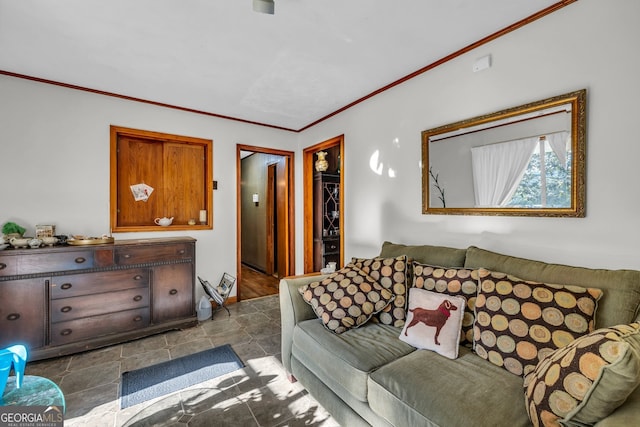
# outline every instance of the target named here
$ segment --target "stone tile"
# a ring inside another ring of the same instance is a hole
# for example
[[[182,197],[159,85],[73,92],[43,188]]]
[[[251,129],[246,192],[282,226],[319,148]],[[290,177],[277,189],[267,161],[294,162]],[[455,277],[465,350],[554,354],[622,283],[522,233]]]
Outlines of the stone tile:
[[[215,347],[216,346],[220,346],[225,344],[229,344],[233,346],[240,344],[246,344],[252,341],[252,336],[247,333],[243,331],[239,332],[228,332],[224,334],[220,335],[212,336],[211,339]]]
[[[80,417],[110,414],[114,415],[120,409],[119,402],[119,384],[115,383],[111,383],[89,389],[65,395],[66,404],[65,421]]]
[[[308,401],[305,395],[301,392],[286,398],[282,398],[272,392],[269,387],[263,387],[259,389],[254,389],[246,393],[239,396],[239,399],[245,400],[250,409],[260,426],[267,427],[274,427],[286,420],[293,418],[295,414],[292,410],[297,406],[301,406],[299,399],[303,400],[304,409],[308,408]]]
[[[27,363],[27,374],[48,377],[61,386],[67,403],[66,426],[116,427],[129,426],[257,426],[306,426],[339,427],[326,411],[315,401],[299,383],[289,383],[281,363],[279,303],[277,295],[230,305],[231,317],[221,310],[213,320],[204,321],[192,328],[155,335],[115,346],[49,360]],[[124,409],[120,409],[119,390],[122,373],[224,344],[230,344],[246,365],[243,369],[195,385],[187,389]]]
[[[247,361],[252,359],[266,356],[266,353],[264,351],[256,342],[252,341],[252,342],[235,345],[232,345],[232,347],[236,353],[246,365]]]
[[[121,361],[121,373],[127,372],[146,367],[166,361],[170,360],[171,356],[168,348],[162,348],[152,351],[148,351],[124,358]]]
[[[255,312],[257,313],[245,314],[236,316],[234,320],[242,327],[246,327],[251,325],[265,323],[270,323],[273,321],[267,316],[261,312]]]
[[[71,356],[64,356],[58,358],[32,362],[28,362],[25,369],[25,374],[45,377],[51,379],[52,376],[61,376],[67,369],[71,360]]]
[[[178,422],[184,414],[182,401],[180,393],[175,393],[168,396],[161,397],[150,402],[145,402],[126,409],[119,413],[117,419],[117,425],[122,426],[174,426],[181,425]]]
[[[211,340],[208,337],[204,338],[186,342],[182,342],[176,345],[169,348],[171,356],[171,359],[176,359],[188,355],[196,353],[213,348],[214,346]]]
[[[280,353],[281,349],[281,335],[279,334],[272,335],[261,337],[256,338],[256,341],[268,355],[272,355]]]
[[[149,337],[143,338],[126,343],[122,345],[122,357],[129,357],[133,356],[153,350],[161,349],[167,346],[167,342],[166,338],[164,334],[159,334]]]
[[[69,371],[82,369],[90,367],[94,367],[108,362],[119,361],[122,355],[122,347],[119,345],[114,346],[87,352],[76,354],[72,356],[68,368]]]
[[[206,336],[205,332],[198,326],[194,326],[194,327],[187,329],[176,331],[170,331],[165,334],[165,337],[169,346],[174,346],[201,338],[205,338]]]
[[[250,324],[245,327],[245,331],[251,335],[255,337],[258,335],[271,335],[280,333],[280,327],[276,325],[271,321],[255,323]]]
[[[102,385],[112,383],[119,380],[120,376],[120,362],[109,362],[97,366],[73,371],[65,375],[59,385],[65,396],[71,394],[81,391],[86,390]]]

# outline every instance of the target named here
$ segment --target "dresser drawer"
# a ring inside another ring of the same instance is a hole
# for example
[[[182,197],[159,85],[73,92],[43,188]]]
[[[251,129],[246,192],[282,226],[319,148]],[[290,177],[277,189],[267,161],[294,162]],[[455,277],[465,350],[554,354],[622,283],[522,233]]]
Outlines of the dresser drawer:
[[[86,317],[99,315],[145,307],[149,307],[149,288],[138,288],[114,292],[60,299],[51,301],[51,322],[54,323]]]
[[[149,326],[150,312],[148,307],[102,315],[51,324],[51,345],[55,346],[67,344],[117,333],[129,331]]]
[[[127,265],[152,262],[171,261],[175,260],[190,259],[193,257],[193,244],[185,243],[175,243],[177,244],[154,245],[134,247],[125,247],[117,248],[115,252],[115,262],[119,265]]]
[[[94,259],[93,252],[89,250],[82,250],[84,251],[54,252],[48,253],[44,252],[26,256],[20,256],[18,260],[18,274],[30,274],[59,271],[78,270],[94,268]]]
[[[60,276],[51,278],[50,293],[51,299],[66,298],[120,290],[124,289],[146,287],[149,285],[149,269],[139,268],[141,269],[121,270]]]
[[[17,274],[17,257],[13,256],[2,256],[0,259],[0,276],[9,276]]]

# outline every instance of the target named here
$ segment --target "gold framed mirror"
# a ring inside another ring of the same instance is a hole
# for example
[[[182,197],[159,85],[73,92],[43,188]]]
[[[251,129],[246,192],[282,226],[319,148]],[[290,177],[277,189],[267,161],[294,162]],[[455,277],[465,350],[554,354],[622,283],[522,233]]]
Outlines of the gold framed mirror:
[[[546,217],[585,217],[586,89],[581,90],[435,128],[422,132],[422,202],[424,214],[539,216]]]

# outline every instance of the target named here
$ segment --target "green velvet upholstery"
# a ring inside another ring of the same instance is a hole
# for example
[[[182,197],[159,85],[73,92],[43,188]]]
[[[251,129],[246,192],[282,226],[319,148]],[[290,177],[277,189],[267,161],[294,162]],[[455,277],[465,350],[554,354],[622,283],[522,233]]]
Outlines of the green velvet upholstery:
[[[309,368],[322,380],[333,378],[352,395],[363,402],[367,400],[367,381],[370,373],[391,362],[414,351],[413,347],[399,340],[400,329],[387,325],[371,323],[359,328],[350,330],[342,334],[328,333],[319,321],[311,320],[299,323],[294,333],[292,354],[299,359],[304,359],[307,363]]]
[[[394,257],[402,255],[406,255],[410,259],[421,263],[435,266],[450,267],[460,267],[464,266],[466,254],[466,250],[439,246],[425,245],[411,245],[397,244],[385,241],[382,246],[380,257]]]
[[[357,329],[337,335],[325,329],[298,291],[298,287],[326,277],[317,275],[285,279],[280,282],[280,296],[282,328],[282,363],[333,416],[343,426],[412,426],[443,427],[467,425],[480,426],[531,426],[525,407],[523,379],[479,357],[466,347],[460,347],[458,359],[452,360],[425,350],[415,350],[398,339],[400,329],[371,322]],[[405,254],[418,262],[445,267],[485,268],[511,274],[527,280],[601,288],[605,293],[598,304],[596,323],[597,328],[640,320],[640,271],[622,270],[600,270],[543,263],[496,253],[475,247],[460,249],[423,245],[411,246],[384,242],[380,256],[393,257]],[[617,410],[595,425],[601,427],[636,425],[640,417],[640,387]]]
[[[417,426],[426,425],[449,426],[508,426],[513,427],[530,425],[522,395],[522,379],[477,357],[467,347],[461,347],[458,359],[453,360],[442,357],[432,351],[418,350],[379,369],[371,374],[369,381],[369,404],[375,412],[396,426]]]

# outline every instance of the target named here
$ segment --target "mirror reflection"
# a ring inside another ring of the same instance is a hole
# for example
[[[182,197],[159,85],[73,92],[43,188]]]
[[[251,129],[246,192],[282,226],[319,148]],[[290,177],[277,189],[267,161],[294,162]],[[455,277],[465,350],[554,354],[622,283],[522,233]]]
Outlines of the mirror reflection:
[[[585,90],[571,93],[425,131],[422,134],[423,168],[423,212],[429,214],[470,214],[538,216],[584,216]]]

